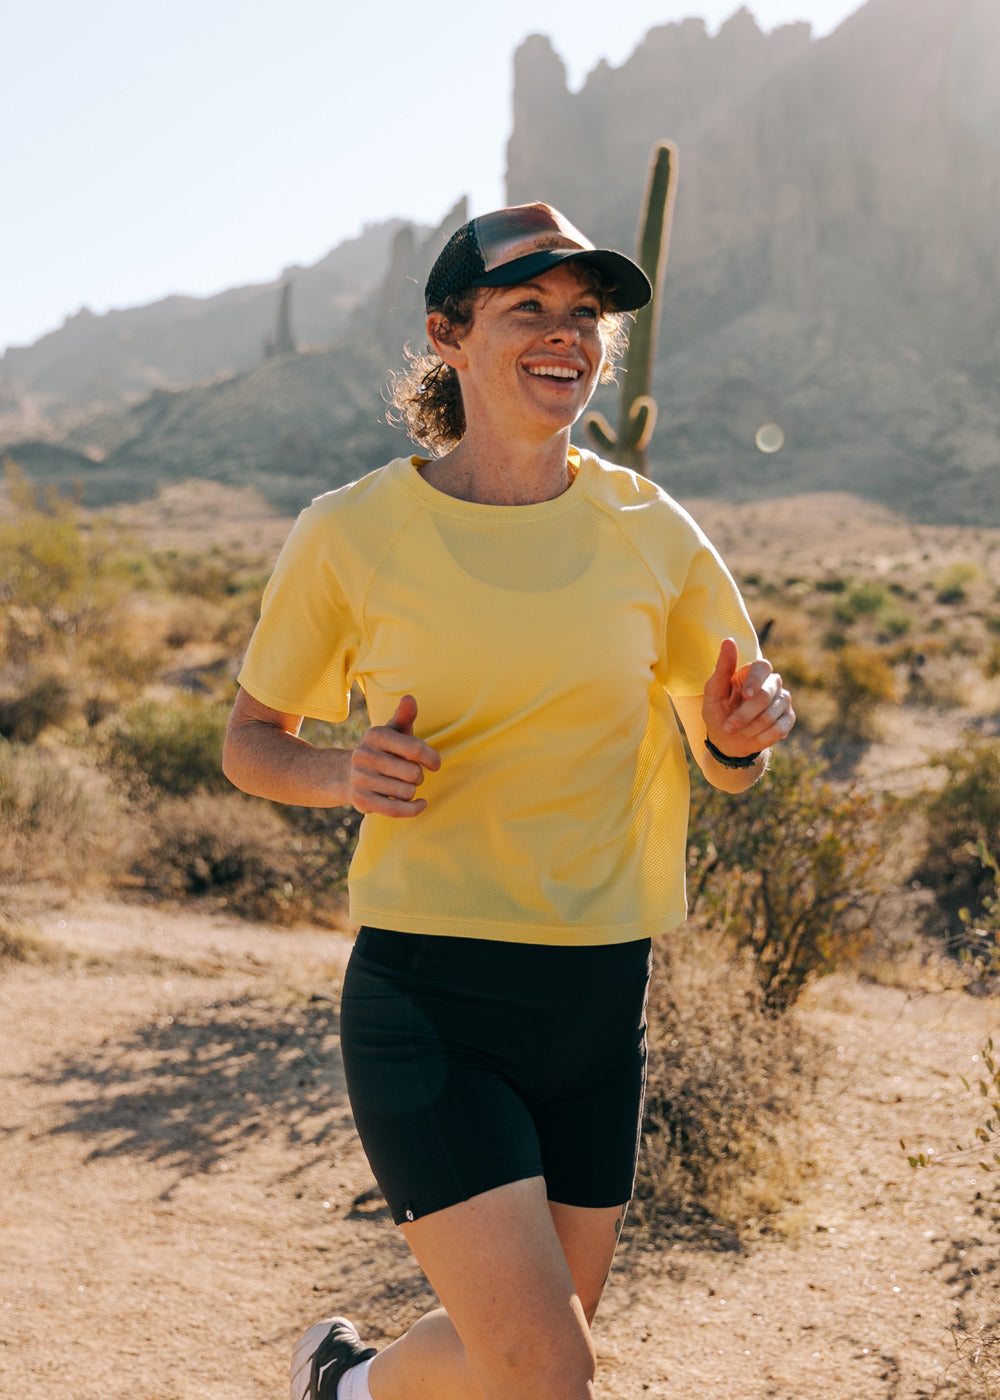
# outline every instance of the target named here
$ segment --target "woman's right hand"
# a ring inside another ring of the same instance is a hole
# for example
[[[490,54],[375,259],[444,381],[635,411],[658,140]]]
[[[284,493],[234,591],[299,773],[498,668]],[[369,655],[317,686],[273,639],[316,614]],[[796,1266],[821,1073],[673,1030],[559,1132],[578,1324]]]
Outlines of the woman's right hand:
[[[350,756],[350,802],[359,812],[396,817],[413,817],[426,810],[426,800],[415,795],[424,780],[425,771],[436,772],[441,766],[440,753],[412,732],[417,713],[417,703],[413,696],[405,694],[388,724],[370,728]]]

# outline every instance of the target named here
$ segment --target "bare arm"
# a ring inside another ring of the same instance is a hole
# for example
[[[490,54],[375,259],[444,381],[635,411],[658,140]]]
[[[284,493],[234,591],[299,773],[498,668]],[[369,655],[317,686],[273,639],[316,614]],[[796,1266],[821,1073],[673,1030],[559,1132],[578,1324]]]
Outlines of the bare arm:
[[[354,750],[317,747],[300,738],[302,716],[272,710],[241,688],[234,705],[225,740],[222,764],[226,776],[242,791],[285,804],[320,807],[350,805],[361,811],[397,817],[419,816],[427,802],[415,795],[426,771],[435,771],[441,766],[439,753],[412,733],[418,707],[412,696],[403,697],[389,725],[371,727]]]
[[[739,668],[736,644],[727,638],[721,645],[716,667],[701,697],[673,697],[673,704],[684,728],[692,752],[706,780],[719,789],[736,794],[746,790],[759,780],[767,766],[770,748],[789,734],[795,721],[790,694],[768,661],[761,659]],[[706,737],[724,753],[734,758],[759,752],[753,767],[732,770],[719,763],[704,746]]]

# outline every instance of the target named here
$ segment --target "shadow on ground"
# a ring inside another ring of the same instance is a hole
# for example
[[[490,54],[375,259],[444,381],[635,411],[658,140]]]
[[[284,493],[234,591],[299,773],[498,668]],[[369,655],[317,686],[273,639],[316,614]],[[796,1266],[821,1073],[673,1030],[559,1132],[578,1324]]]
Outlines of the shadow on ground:
[[[89,1160],[128,1155],[173,1167],[183,1175],[204,1171],[250,1146],[263,1135],[281,1137],[291,1146],[326,1150],[353,1131],[339,1050],[339,1017],[335,1005],[323,997],[288,1006],[249,996],[185,1008],[183,1015],[165,1017],[122,1038],[52,1062],[29,1076],[36,1087],[61,1089],[61,1120],[49,1129],[55,1134],[74,1134],[92,1143]]]

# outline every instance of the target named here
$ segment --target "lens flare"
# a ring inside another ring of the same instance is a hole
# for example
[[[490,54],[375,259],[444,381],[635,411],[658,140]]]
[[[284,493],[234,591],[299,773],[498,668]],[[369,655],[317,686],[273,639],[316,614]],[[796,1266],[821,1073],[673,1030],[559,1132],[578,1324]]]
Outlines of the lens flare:
[[[760,425],[755,435],[755,445],[760,452],[769,455],[778,452],[784,445],[785,437],[783,429],[777,423],[770,422]]]

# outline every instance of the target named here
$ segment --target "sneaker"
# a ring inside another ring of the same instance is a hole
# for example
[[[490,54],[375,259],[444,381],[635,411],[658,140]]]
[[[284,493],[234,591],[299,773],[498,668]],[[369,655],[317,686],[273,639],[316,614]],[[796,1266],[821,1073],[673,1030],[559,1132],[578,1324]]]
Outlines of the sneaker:
[[[335,1400],[338,1382],[346,1371],[376,1355],[375,1348],[365,1348],[356,1329],[350,1321],[342,1317],[332,1317],[312,1326],[300,1339],[294,1348],[290,1372],[290,1386],[291,1400]]]
[[[325,1317],[296,1341],[296,1348],[291,1355],[291,1400],[336,1400],[336,1388],[343,1373],[375,1356],[375,1348],[363,1344],[354,1324],[343,1317]]]

